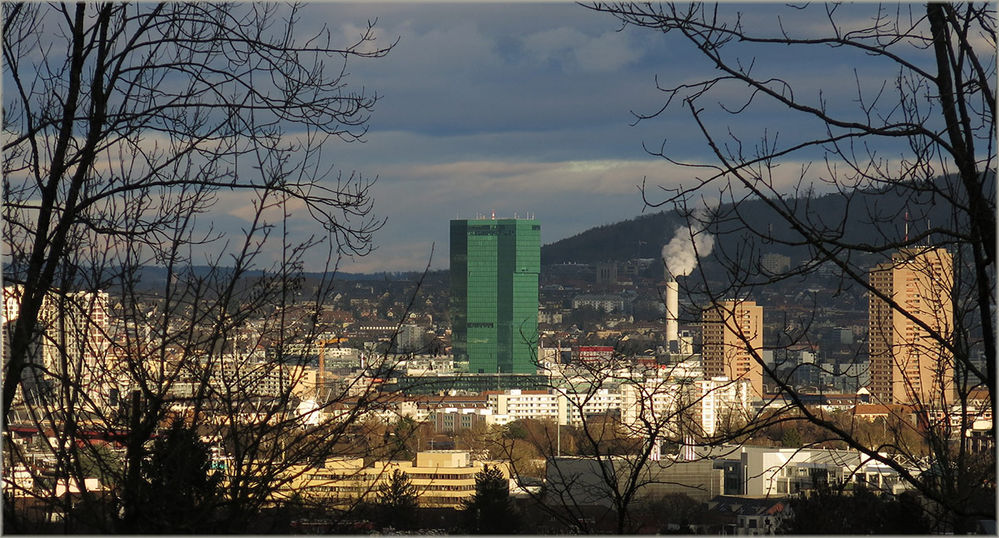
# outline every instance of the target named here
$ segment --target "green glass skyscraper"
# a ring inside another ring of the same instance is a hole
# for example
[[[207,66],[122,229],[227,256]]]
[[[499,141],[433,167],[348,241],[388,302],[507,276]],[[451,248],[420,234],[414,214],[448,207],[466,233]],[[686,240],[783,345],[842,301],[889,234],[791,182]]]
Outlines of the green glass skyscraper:
[[[532,219],[478,219],[474,220],[451,220],[450,225],[450,255],[452,342],[453,355],[456,361],[468,361],[470,373],[499,373],[532,374],[536,373],[538,306],[538,280],[540,269],[540,224]]]

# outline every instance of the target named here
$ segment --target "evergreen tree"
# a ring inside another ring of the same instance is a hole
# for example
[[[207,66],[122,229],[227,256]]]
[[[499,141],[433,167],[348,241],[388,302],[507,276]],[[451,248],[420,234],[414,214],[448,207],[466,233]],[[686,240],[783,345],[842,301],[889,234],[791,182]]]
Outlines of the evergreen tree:
[[[376,512],[380,521],[397,529],[413,529],[416,520],[418,505],[418,495],[416,487],[412,484],[409,475],[398,469],[394,469],[388,481],[382,484],[378,491],[376,505]]]
[[[801,432],[797,429],[793,427],[789,427],[784,429],[782,434],[781,445],[786,448],[800,448],[802,445],[802,439]]]
[[[207,533],[213,531],[212,525],[218,501],[220,475],[211,470],[210,454],[207,447],[197,436],[196,432],[184,426],[181,420],[173,421],[169,429],[155,440],[150,456],[142,465],[143,483],[141,489],[142,500],[133,530],[138,533],[176,534]]]
[[[475,475],[476,485],[476,492],[471,499],[465,502],[465,518],[467,531],[478,534],[509,534],[517,531],[517,521],[509,497],[509,481],[498,467],[485,465],[481,471]]]

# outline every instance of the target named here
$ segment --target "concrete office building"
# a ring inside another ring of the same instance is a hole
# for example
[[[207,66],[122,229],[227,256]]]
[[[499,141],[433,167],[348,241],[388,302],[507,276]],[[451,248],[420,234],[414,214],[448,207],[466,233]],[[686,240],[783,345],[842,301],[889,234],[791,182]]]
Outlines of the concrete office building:
[[[417,452],[415,460],[389,461],[376,461],[366,466],[363,458],[348,458],[340,457],[328,458],[320,466],[300,465],[291,466],[283,472],[279,487],[271,494],[271,501],[284,502],[297,496],[339,508],[356,506],[357,501],[374,501],[377,497],[380,487],[389,482],[392,472],[399,469],[408,476],[417,496],[418,505],[423,508],[461,508],[464,502],[472,497],[476,491],[475,475],[489,465],[498,469],[506,477],[510,476],[508,465],[498,461],[475,461],[469,452],[456,450],[433,450]]]
[[[944,344],[953,338],[954,322],[952,294],[954,279],[952,255],[942,248],[923,247],[903,249],[893,254],[891,262],[877,265],[869,273],[870,284],[877,293],[869,293],[869,323],[870,391],[873,403],[888,404],[919,404],[939,406],[952,401],[953,381],[953,357]],[[879,294],[895,302],[895,308]]]
[[[604,456],[600,462],[591,456],[562,456],[550,459],[546,467],[546,486],[550,494],[549,499],[571,499],[576,506],[599,506],[607,508],[613,507],[613,479],[622,480],[632,473],[638,473],[638,485],[634,497],[637,503],[654,502],[669,494],[684,494],[699,502],[704,502],[723,493],[724,469],[716,468],[712,460],[682,461],[667,457],[659,461],[646,460],[641,467],[636,469],[637,462],[634,456]]]
[[[540,271],[540,225],[533,219],[479,219],[475,220],[452,220],[450,224],[450,253],[452,341],[454,360],[468,362],[470,373],[497,374],[532,374],[536,373],[538,308],[538,279]]]
[[[752,497],[783,497],[814,489],[823,485],[835,487],[846,483],[863,484],[871,489],[896,494],[908,488],[895,469],[855,450],[807,448],[784,448],[741,445],[694,446],[695,458],[700,461],[713,461],[715,469],[724,470],[724,494]]]
[[[763,368],[753,355],[762,357],[763,345],[763,309],[753,301],[743,300],[729,300],[720,302],[702,311],[702,367],[705,378],[726,377],[732,380],[749,379],[755,397],[763,397]]]

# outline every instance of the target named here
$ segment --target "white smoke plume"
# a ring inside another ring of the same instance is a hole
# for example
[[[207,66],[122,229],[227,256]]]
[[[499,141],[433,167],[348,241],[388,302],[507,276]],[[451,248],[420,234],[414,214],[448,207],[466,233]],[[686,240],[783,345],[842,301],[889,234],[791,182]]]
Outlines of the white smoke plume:
[[[672,239],[662,248],[661,255],[670,273],[675,277],[687,275],[696,267],[699,257],[704,257],[710,254],[714,245],[714,237],[702,229],[698,230],[685,227],[680,227],[675,231]]]

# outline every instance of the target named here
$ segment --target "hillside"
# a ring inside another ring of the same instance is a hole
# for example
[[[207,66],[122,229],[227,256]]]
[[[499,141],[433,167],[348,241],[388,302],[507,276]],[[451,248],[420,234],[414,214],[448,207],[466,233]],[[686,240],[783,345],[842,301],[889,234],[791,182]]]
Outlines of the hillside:
[[[899,240],[904,236],[905,214],[908,210],[910,235],[927,230],[930,225],[937,224],[951,228],[953,211],[948,201],[932,193],[887,188],[871,191],[853,191],[848,204],[843,194],[828,194],[810,199],[798,199],[791,210],[824,231],[825,238],[836,237],[850,243],[868,243],[875,247],[888,239]],[[596,227],[576,235],[542,246],[541,258],[543,265],[567,263],[595,263],[605,261],[622,261],[632,258],[658,258],[662,247],[683,223],[677,213],[671,210],[640,216],[613,224]],[[809,248],[763,200],[749,198],[735,207],[730,204],[723,205],[709,229],[716,238],[715,251],[730,253],[751,249],[761,253],[774,252],[799,260],[811,257]],[[746,232],[748,228],[797,245],[790,245],[767,241],[765,245],[753,234]],[[937,178],[936,183],[954,180],[950,178]]]
[[[658,258],[662,247],[682,221],[674,211],[660,212],[639,216],[628,220],[593,228],[571,237],[543,246],[541,252],[542,265],[566,263],[592,263],[609,260],[626,260],[632,258]]]

